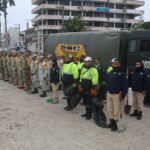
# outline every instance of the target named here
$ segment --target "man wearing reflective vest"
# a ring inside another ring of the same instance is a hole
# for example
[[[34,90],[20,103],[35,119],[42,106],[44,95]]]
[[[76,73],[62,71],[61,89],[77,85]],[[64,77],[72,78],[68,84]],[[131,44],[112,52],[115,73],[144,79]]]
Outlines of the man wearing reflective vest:
[[[73,110],[72,109],[72,107],[70,101],[71,97],[69,96],[67,95],[69,95],[69,91],[71,88],[76,86],[78,81],[79,75],[78,69],[77,65],[73,62],[73,58],[71,54],[68,54],[65,59],[65,62],[62,69],[62,76],[63,90],[64,94],[66,97],[67,101],[67,105],[64,109],[67,111]]]
[[[98,81],[98,72],[96,68],[95,68],[93,64],[92,59],[91,57],[87,57],[84,59],[85,63],[85,64],[81,71],[80,80],[80,85],[82,90],[83,88],[82,94],[83,100],[85,107],[86,113],[80,116],[82,117],[86,117],[87,121],[88,120],[92,118],[92,97],[96,96]]]
[[[85,56],[83,56],[85,55],[81,56],[79,62],[78,61],[77,66],[79,71],[79,75],[80,75],[82,67],[84,66],[84,62]]]

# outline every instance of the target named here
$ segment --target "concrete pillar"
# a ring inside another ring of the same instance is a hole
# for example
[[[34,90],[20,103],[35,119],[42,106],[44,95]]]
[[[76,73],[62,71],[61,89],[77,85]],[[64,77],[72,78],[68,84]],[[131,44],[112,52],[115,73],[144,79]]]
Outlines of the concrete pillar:
[[[69,10],[69,15],[71,18],[71,10]],[[72,6],[72,0],[70,0],[70,6]]]

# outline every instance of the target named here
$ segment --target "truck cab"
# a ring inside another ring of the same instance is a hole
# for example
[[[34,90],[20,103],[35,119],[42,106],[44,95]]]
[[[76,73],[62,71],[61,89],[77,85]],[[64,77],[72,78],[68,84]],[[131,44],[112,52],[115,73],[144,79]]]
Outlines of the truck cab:
[[[145,67],[146,68],[149,70],[150,70],[150,30],[142,30],[144,31],[140,30],[142,31],[135,31],[130,33],[128,43],[127,61],[127,65],[129,68],[133,68],[135,65],[136,60],[138,59],[142,60]]]
[[[144,66],[147,70],[149,73],[150,76],[150,30],[142,30],[144,31],[140,30],[142,31],[135,31],[130,33],[128,42],[127,59],[127,68],[128,66],[129,70],[132,70],[135,66],[135,64],[137,60],[141,60],[143,62]],[[150,89],[145,97],[145,103],[150,104]],[[150,88],[150,80],[148,81],[149,83],[149,90]]]

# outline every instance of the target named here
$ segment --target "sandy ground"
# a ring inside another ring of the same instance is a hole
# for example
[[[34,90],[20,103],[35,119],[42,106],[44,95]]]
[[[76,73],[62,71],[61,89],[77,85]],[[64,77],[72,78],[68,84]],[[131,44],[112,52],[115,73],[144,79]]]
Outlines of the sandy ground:
[[[88,121],[79,116],[84,112],[83,106],[78,106],[75,110],[71,112],[67,112],[62,109],[65,105],[65,101],[63,100],[58,104],[53,105],[46,102],[46,98],[41,98],[37,95],[30,95],[26,93],[7,83],[0,81],[0,150],[150,150],[150,108],[145,108],[144,112],[144,116],[142,121],[138,121],[134,118],[129,117],[124,115],[122,122],[126,127],[126,131],[121,133],[114,133],[107,129],[100,128],[96,126],[92,120]]]

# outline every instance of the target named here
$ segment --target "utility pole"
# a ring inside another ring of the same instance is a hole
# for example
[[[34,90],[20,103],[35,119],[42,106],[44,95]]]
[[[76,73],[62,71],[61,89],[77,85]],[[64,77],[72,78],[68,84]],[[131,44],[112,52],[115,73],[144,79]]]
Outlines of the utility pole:
[[[1,28],[1,10],[0,13],[0,48],[2,48],[1,37],[2,39]]]
[[[44,37],[43,24],[43,7],[42,9],[42,29],[41,42],[41,53],[44,53]]]
[[[64,32],[64,27],[65,17],[64,19],[65,13],[64,14],[65,9],[63,4],[62,6],[60,6],[58,7],[59,11],[59,13],[62,17],[62,32]]]
[[[21,28],[19,23],[19,44],[21,50]]]
[[[83,10],[83,0],[81,0],[81,16],[83,20],[84,11]]]
[[[64,5],[62,8],[62,27],[64,33]]]

